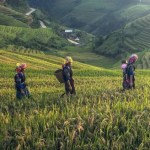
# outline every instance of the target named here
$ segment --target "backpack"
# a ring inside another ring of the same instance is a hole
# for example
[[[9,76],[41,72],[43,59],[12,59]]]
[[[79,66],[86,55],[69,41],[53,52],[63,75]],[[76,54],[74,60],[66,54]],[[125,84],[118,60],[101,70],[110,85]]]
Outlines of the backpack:
[[[57,79],[60,83],[64,83],[63,70],[64,69],[59,69],[55,71],[54,74]]]
[[[130,76],[130,71],[134,71],[135,69],[135,68],[132,64],[128,64],[126,69],[127,79],[124,79],[122,85],[124,89],[129,89],[130,87],[130,77],[129,74]],[[133,82],[135,80],[133,75]]]
[[[131,71],[132,71],[134,75],[135,68],[136,67],[131,64],[128,64],[126,70],[126,74],[128,75],[128,79]]]

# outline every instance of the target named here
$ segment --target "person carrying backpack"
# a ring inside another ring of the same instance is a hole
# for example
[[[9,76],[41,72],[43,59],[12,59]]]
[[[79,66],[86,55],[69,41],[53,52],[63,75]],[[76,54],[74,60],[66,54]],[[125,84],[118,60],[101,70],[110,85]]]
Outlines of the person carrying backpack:
[[[134,63],[137,61],[138,57],[136,54],[132,54],[129,58],[126,70],[127,78],[129,82],[129,89],[130,89],[134,88],[135,90],[135,75],[134,71],[135,73],[135,68]]]
[[[63,68],[62,72],[65,86],[65,94],[67,95],[72,94],[76,94],[74,83],[73,74],[72,67],[71,66],[73,62],[72,58],[69,56],[67,56],[65,60],[65,62],[62,66],[62,70]]]
[[[15,77],[14,78],[16,93],[16,97],[17,99],[21,99],[25,97],[29,98],[30,94],[27,88],[27,86],[25,82],[26,79],[25,74],[24,72],[27,66],[24,62],[23,64],[17,63],[17,66],[15,71],[16,71]]]

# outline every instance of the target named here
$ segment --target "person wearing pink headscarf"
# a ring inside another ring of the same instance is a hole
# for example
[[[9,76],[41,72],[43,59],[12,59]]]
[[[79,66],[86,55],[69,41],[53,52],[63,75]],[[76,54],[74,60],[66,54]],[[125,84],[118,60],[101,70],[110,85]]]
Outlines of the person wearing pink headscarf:
[[[27,67],[27,66],[24,62],[23,64],[17,63],[16,66],[16,73],[14,79],[15,82],[16,96],[17,99],[22,99],[24,97],[29,97],[29,95],[30,95],[25,82],[26,79],[25,74],[24,72]]]
[[[122,65],[121,66],[123,73],[123,85],[122,83],[123,87],[123,90],[135,88],[135,72],[134,74],[135,68],[134,63],[137,61],[138,57],[136,54],[133,54],[129,57],[128,62],[125,60],[122,61]]]
[[[130,89],[135,88],[135,72],[134,74],[135,68],[134,64],[138,59],[138,58],[137,54],[133,54],[129,57],[128,61],[127,70],[127,74],[129,82]]]

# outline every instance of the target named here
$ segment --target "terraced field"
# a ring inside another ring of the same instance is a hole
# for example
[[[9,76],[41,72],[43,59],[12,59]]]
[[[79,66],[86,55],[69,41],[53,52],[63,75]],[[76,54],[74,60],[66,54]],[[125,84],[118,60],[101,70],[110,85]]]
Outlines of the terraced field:
[[[61,98],[59,97],[64,91],[64,86],[58,83],[53,74],[56,69],[60,68],[63,62],[62,58],[45,54],[37,51],[25,50],[12,51],[0,50],[0,102],[0,149],[71,149],[104,149],[102,150],[113,149],[124,150],[143,149],[147,150],[150,146],[149,134],[150,124],[150,96],[149,92],[150,84],[150,71],[142,70],[137,71],[136,82],[136,89],[132,91],[121,92],[121,70],[109,70],[80,63],[75,61],[73,65],[75,83],[77,92],[77,96],[72,96]],[[32,98],[19,101],[15,99],[15,91],[13,78],[15,74],[14,70],[16,62],[23,62],[27,63],[28,67],[26,71],[28,86],[32,94]],[[147,59],[147,57],[143,57],[143,59]]]
[[[132,22],[126,26],[124,30],[125,30],[125,33],[126,37],[125,42],[126,46],[127,46],[135,50],[141,50],[141,51],[145,50],[150,49],[150,41],[149,43],[150,35],[150,15],[146,15],[148,16],[135,20],[137,21]]]
[[[0,6],[0,25],[14,26],[18,27],[16,26],[21,27],[29,27],[29,25],[32,21],[32,18],[30,17],[28,17],[23,14],[11,9],[7,7],[5,7],[1,5]]]
[[[124,9],[120,11],[121,17],[127,19],[128,21],[132,21],[138,18],[147,15],[145,14],[149,14],[150,8],[150,1],[148,0],[142,0],[141,4],[140,1],[140,0],[138,1],[134,1],[134,5],[131,5]]]
[[[139,62],[142,63],[137,66],[140,68],[144,68],[142,69],[150,68],[150,51],[149,53],[150,49],[150,15],[146,15],[148,16],[138,19],[135,21],[127,25],[125,29],[126,38],[125,39],[125,46],[132,50],[133,51],[138,51],[141,58]],[[132,33],[132,37],[131,35]]]
[[[45,51],[49,51],[52,49],[60,49],[64,46],[68,44],[68,42],[63,38],[57,35],[52,28],[42,29],[36,29],[20,27],[4,26],[0,25],[0,40],[1,38],[0,44],[1,42],[0,47],[7,47],[10,45],[19,46],[17,47],[22,46],[28,48],[41,50]]]
[[[43,4],[42,1],[38,0],[29,0],[34,7],[36,6],[47,11],[50,15],[52,17],[73,28],[77,28],[92,33],[96,35],[107,35],[116,30],[117,30],[124,25],[138,18],[146,15],[149,14],[150,8],[150,1],[148,0],[142,0],[142,2],[139,1],[141,0],[112,0],[114,1],[106,0],[88,0],[84,1],[80,0],[73,1],[75,0],[66,0],[62,1],[58,0],[54,1],[48,0]]]
[[[141,68],[145,69],[150,68],[150,52],[145,52],[145,53],[141,55],[141,58],[139,64],[138,63],[137,67],[143,69]]]
[[[121,58],[122,57],[126,58],[132,53],[136,53],[139,55],[138,68],[149,69],[150,59],[149,61],[150,43],[150,15],[146,15],[145,17],[142,17],[133,21],[129,23],[124,27],[108,36],[104,41],[102,45],[95,50],[96,53],[103,54],[108,56],[115,57],[117,56]]]

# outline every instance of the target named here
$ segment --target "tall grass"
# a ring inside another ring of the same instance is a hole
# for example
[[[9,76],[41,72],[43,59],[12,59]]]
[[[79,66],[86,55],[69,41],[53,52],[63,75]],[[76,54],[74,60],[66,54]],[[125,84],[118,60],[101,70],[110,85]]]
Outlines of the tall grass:
[[[77,95],[68,97],[60,98],[60,96],[64,91],[64,86],[58,83],[58,82],[53,75],[54,70],[61,67],[62,59],[57,57],[44,55],[45,54],[36,54],[28,53],[28,54],[0,51],[0,65],[1,69],[0,76],[0,138],[0,149],[69,149],[93,149],[101,149],[106,150],[111,149],[116,150],[133,150],[137,149],[142,150],[148,150],[150,146],[150,131],[149,133],[150,125],[150,96],[149,92],[150,84],[149,71],[137,71],[136,89],[131,91],[121,92],[121,73],[117,70],[111,71],[75,62],[73,67],[74,71],[74,76],[77,93]],[[33,96],[29,99],[24,99],[20,101],[15,99],[15,93],[13,77],[15,73],[13,72],[16,61],[21,61],[20,58],[22,58],[23,63],[26,59],[28,65],[27,74],[27,82]]]

